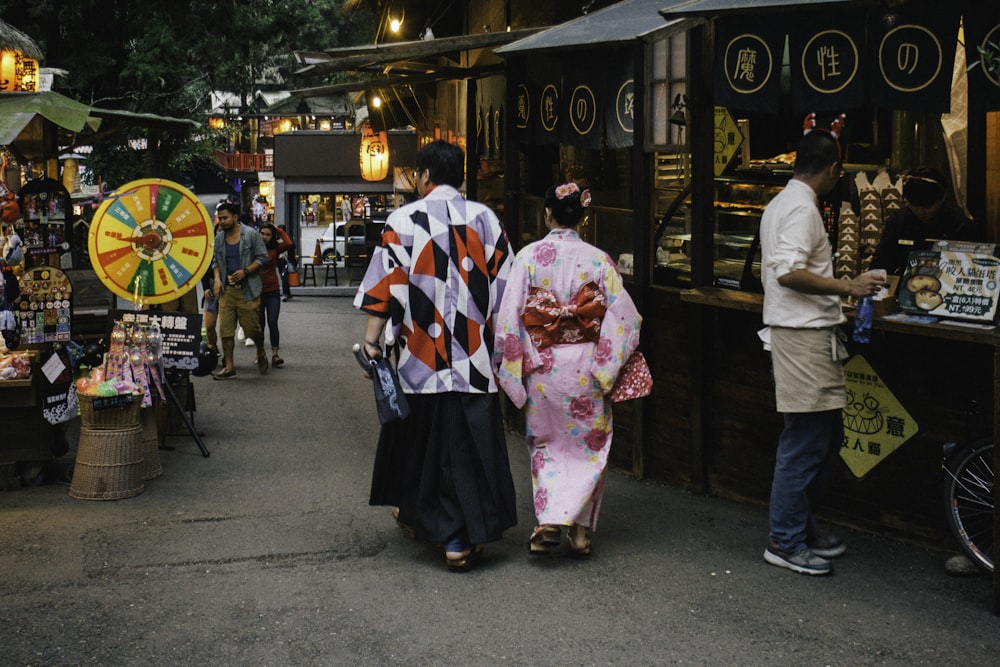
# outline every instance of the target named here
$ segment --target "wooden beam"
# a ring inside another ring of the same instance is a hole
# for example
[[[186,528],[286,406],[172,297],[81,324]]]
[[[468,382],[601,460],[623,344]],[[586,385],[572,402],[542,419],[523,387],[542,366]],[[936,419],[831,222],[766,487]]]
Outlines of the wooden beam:
[[[313,97],[340,94],[340,93],[414,85],[473,78],[502,73],[505,69],[499,64],[495,66],[472,68],[455,72],[446,72],[423,75],[390,77],[351,82],[293,90],[292,95],[299,97]]]
[[[340,48],[326,50],[322,53],[316,52],[298,51],[294,52],[299,62],[308,66],[295,73],[315,75],[367,67],[392,62],[440,56],[452,52],[495,47],[510,43],[545,29],[540,27],[500,32],[482,33],[424,40]]]

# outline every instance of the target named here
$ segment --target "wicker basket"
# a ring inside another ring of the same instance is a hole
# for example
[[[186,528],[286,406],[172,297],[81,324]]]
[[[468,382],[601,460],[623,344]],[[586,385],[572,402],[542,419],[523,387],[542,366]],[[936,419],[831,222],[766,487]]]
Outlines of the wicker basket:
[[[113,397],[103,397],[78,394],[82,424],[82,428],[95,429],[117,429],[130,428],[140,424],[140,409],[142,401],[142,394]],[[101,406],[113,400],[122,401],[119,405]]]
[[[157,425],[156,402],[153,406],[141,409],[142,443],[143,462],[142,479],[146,481],[157,478],[163,474],[159,453],[158,430]]]
[[[144,491],[142,475],[143,461],[141,439],[142,430],[139,425],[131,428],[118,430],[81,428],[77,453],[69,495],[74,498],[88,500],[115,500],[136,496]]]

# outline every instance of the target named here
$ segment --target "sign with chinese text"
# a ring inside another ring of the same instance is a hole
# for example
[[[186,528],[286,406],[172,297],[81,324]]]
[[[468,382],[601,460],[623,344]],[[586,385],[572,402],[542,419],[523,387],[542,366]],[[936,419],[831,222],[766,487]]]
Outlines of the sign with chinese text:
[[[794,31],[789,34],[791,73],[791,86],[794,108],[797,113],[831,111],[841,111],[862,106],[864,93],[862,71],[862,50],[864,42],[864,22],[858,18],[836,14],[816,22],[816,29]]]
[[[38,61],[24,56],[18,51],[6,49],[0,51],[0,92],[38,92],[39,76]]]
[[[900,11],[886,14],[873,14],[870,32],[873,49],[872,58],[874,70],[874,104],[888,108],[946,114],[950,108],[950,93],[960,14],[954,11],[926,12]]]
[[[541,143],[556,143],[558,137],[557,133],[560,119],[560,88],[552,79],[542,84],[539,96],[538,121],[535,130],[536,142]]]
[[[909,313],[986,322],[992,322],[996,316],[998,299],[1000,295],[1000,259],[992,254],[993,245],[951,241],[937,242],[935,250],[911,252],[900,286],[898,297],[899,309]]]
[[[714,173],[716,177],[721,176],[731,163],[734,156],[739,150],[744,140],[743,134],[734,118],[726,108],[715,106],[714,125]]]
[[[919,427],[863,356],[855,355],[844,366],[847,391],[847,405],[843,411],[844,440],[840,453],[841,458],[857,478],[862,478],[918,432]]]
[[[718,105],[732,108],[774,113],[778,110],[781,64],[785,32],[783,28],[767,23],[750,20],[745,15],[738,18],[718,20],[718,29],[714,90],[715,100]]]
[[[162,339],[161,359],[165,369],[194,370],[199,366],[198,352],[201,341],[201,316],[196,313],[172,313],[153,311],[115,311],[111,313],[112,322],[119,321],[125,324],[136,324],[148,327],[155,323],[159,325]]]

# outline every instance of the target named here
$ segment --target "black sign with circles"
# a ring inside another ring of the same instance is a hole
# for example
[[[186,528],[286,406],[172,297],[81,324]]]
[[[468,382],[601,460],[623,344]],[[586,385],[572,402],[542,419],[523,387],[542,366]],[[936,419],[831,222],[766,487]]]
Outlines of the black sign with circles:
[[[958,13],[928,12],[898,12],[872,15],[871,35],[875,104],[896,109],[921,111],[935,113],[947,113],[950,109],[950,93],[959,21]]]

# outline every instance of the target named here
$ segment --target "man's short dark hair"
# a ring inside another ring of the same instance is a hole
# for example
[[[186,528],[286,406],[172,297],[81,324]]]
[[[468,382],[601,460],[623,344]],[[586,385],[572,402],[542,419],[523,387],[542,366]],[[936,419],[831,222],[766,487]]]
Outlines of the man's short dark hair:
[[[238,218],[240,213],[240,208],[237,204],[230,202],[222,202],[217,206],[216,211],[217,212],[224,210],[229,212],[233,217]]]
[[[839,146],[836,139],[829,132],[821,130],[813,130],[802,137],[798,144],[794,170],[795,174],[809,176],[819,174],[830,166],[840,161]]]
[[[417,151],[415,158],[416,167],[418,171],[428,170],[431,183],[437,185],[449,185],[458,189],[464,180],[464,155],[461,149],[443,140],[435,140]]]

